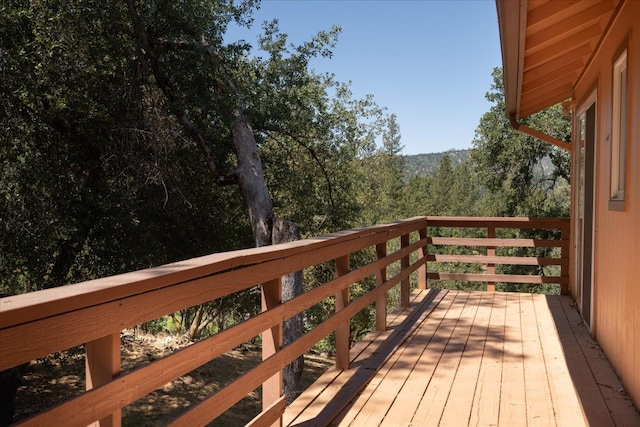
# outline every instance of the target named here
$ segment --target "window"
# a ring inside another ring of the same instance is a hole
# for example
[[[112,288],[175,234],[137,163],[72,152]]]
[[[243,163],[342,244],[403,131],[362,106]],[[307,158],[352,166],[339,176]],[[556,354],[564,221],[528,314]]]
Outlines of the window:
[[[627,51],[626,48],[615,62],[613,68],[613,97],[611,147],[611,179],[610,202],[610,209],[615,210],[624,210],[626,170],[627,132]]]

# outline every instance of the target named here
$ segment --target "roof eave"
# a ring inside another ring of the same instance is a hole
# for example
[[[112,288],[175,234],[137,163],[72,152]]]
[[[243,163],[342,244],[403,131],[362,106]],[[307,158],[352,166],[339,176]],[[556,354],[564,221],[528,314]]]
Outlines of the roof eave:
[[[510,119],[518,121],[520,118],[520,99],[522,88],[522,78],[523,74],[527,11],[527,0],[496,0],[497,12],[501,45],[503,69],[504,91],[505,101],[507,113]]]

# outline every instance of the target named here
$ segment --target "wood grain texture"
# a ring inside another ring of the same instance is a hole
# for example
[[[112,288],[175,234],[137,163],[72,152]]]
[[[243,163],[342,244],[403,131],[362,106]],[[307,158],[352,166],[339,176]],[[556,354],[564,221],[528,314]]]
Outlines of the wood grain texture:
[[[332,386],[322,387],[323,400],[314,400],[304,392],[303,397],[308,404],[304,408],[292,406],[285,411],[285,425],[306,427],[320,425],[361,426],[379,425],[384,426],[574,426],[600,425],[623,426],[639,425],[638,414],[625,394],[614,395],[611,390],[617,386],[615,374],[584,329],[569,297],[526,294],[449,291],[426,316],[411,316],[417,323],[403,341],[379,366],[356,365],[348,371],[330,373]],[[340,379],[344,373],[350,378],[361,376],[357,369],[373,370],[368,383],[359,391]],[[326,414],[331,402],[347,399],[350,394],[350,403],[342,403],[343,410],[334,405],[332,418]],[[377,334],[369,345],[367,354],[375,355],[375,347],[384,345]],[[412,306],[412,310],[419,310],[421,306]]]

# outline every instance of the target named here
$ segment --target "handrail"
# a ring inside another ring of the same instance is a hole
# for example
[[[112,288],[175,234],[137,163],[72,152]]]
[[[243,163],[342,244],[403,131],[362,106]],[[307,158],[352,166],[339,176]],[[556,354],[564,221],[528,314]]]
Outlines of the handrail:
[[[428,227],[548,228],[562,229],[563,241],[568,239],[568,219],[415,217],[389,224],[344,231],[325,236],[267,247],[215,254],[153,268],[37,292],[0,299],[0,371],[82,344],[86,344],[87,391],[52,408],[23,421],[22,425],[50,425],[62,419],[68,425],[86,425],[100,419],[102,425],[119,425],[121,408],[262,333],[263,340],[263,362],[225,387],[188,410],[174,421],[175,425],[205,425],[262,384],[263,396],[263,412],[251,422],[256,425],[268,425],[279,419],[284,408],[281,373],[283,368],[331,332],[336,331],[336,359],[339,369],[349,369],[349,322],[354,315],[371,304],[376,303],[376,328],[383,331],[386,326],[386,293],[400,283],[402,306],[409,305],[409,277],[418,270],[418,286],[425,290],[427,283],[427,261],[449,262],[451,258],[426,252],[429,242],[437,244],[439,237],[429,237]],[[120,372],[120,334],[122,330],[186,308],[232,294],[256,285],[263,285],[263,312],[249,319],[137,369],[124,373]],[[284,303],[280,302],[280,277],[331,260],[336,260],[336,278]],[[283,322],[332,295],[336,297],[336,313],[286,347],[282,346],[281,334]],[[370,276],[376,276],[376,288],[353,301],[349,297],[349,286]],[[373,249],[377,259],[356,269],[349,267],[349,254],[368,248]],[[494,254],[480,255],[476,260],[488,266],[492,264],[518,262],[517,257],[499,257]],[[395,262],[401,267],[395,275],[388,277],[388,267]],[[533,258],[542,265],[553,264],[554,260]],[[561,258],[560,263],[563,273],[569,266]],[[484,238],[484,245],[500,243]],[[458,258],[458,262],[469,262],[469,258]],[[390,253],[386,252],[393,246],[400,248]]]
[[[263,402],[263,417],[280,416],[282,407],[278,374],[284,367],[327,335],[349,322],[351,317],[371,303],[384,300],[389,289],[402,282],[402,294],[409,294],[409,274],[421,268],[425,277],[426,217],[417,217],[390,224],[344,231],[325,236],[267,247],[216,254],[154,268],[68,286],[0,299],[0,342],[12,345],[0,345],[0,371],[52,353],[86,343],[88,391],[40,414],[23,421],[23,425],[49,425],[63,418],[68,425],[86,425],[100,419],[102,424],[118,425],[121,408],[260,334],[265,338],[274,334],[274,348],[263,355],[264,361],[255,368],[183,414],[175,422],[184,425],[205,425],[263,383],[276,388],[275,399]],[[276,301],[260,314],[212,336],[130,372],[120,374],[120,331],[194,305],[223,297],[259,284],[265,289],[276,289]],[[283,304],[277,297],[282,276],[350,254],[369,247],[385,247],[393,238],[404,241],[399,249],[357,269],[340,272],[337,278]],[[283,349],[277,337],[284,321],[329,297],[347,292],[350,285],[371,275],[379,275],[392,263],[400,261],[405,268],[393,277],[379,280],[375,289],[354,301],[345,303],[334,315]],[[409,262],[410,254],[417,251],[421,254],[415,262]],[[348,343],[338,346],[348,353]],[[411,234],[413,243],[405,244]],[[339,356],[348,361],[348,354]]]
[[[427,272],[427,278],[433,280],[448,280],[482,282],[487,282],[487,291],[495,291],[495,282],[541,284],[560,284],[562,294],[568,294],[569,270],[570,218],[534,218],[458,217],[432,217],[427,217],[429,227],[454,228],[460,229],[469,228],[481,228],[486,230],[486,237],[437,237],[429,235],[428,244],[434,246],[468,246],[476,248],[486,247],[485,255],[479,254],[449,255],[433,253],[428,253],[427,262],[481,264],[484,268],[484,273],[459,273]],[[551,276],[535,275],[496,274],[496,265],[560,266],[560,274]],[[496,229],[543,229],[560,231],[560,239],[552,239],[496,238]],[[526,248],[539,247],[560,249],[560,257],[495,256],[498,247],[519,247]]]

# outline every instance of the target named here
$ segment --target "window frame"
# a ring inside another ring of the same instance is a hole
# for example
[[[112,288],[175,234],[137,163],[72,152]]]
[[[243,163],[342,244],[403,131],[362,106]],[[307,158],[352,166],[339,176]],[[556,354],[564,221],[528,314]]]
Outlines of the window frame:
[[[628,115],[629,111],[628,86],[629,82],[628,71],[628,49],[626,45],[616,56],[612,68],[612,117],[610,178],[609,201],[609,210],[624,211],[626,207],[627,178],[628,140]]]

